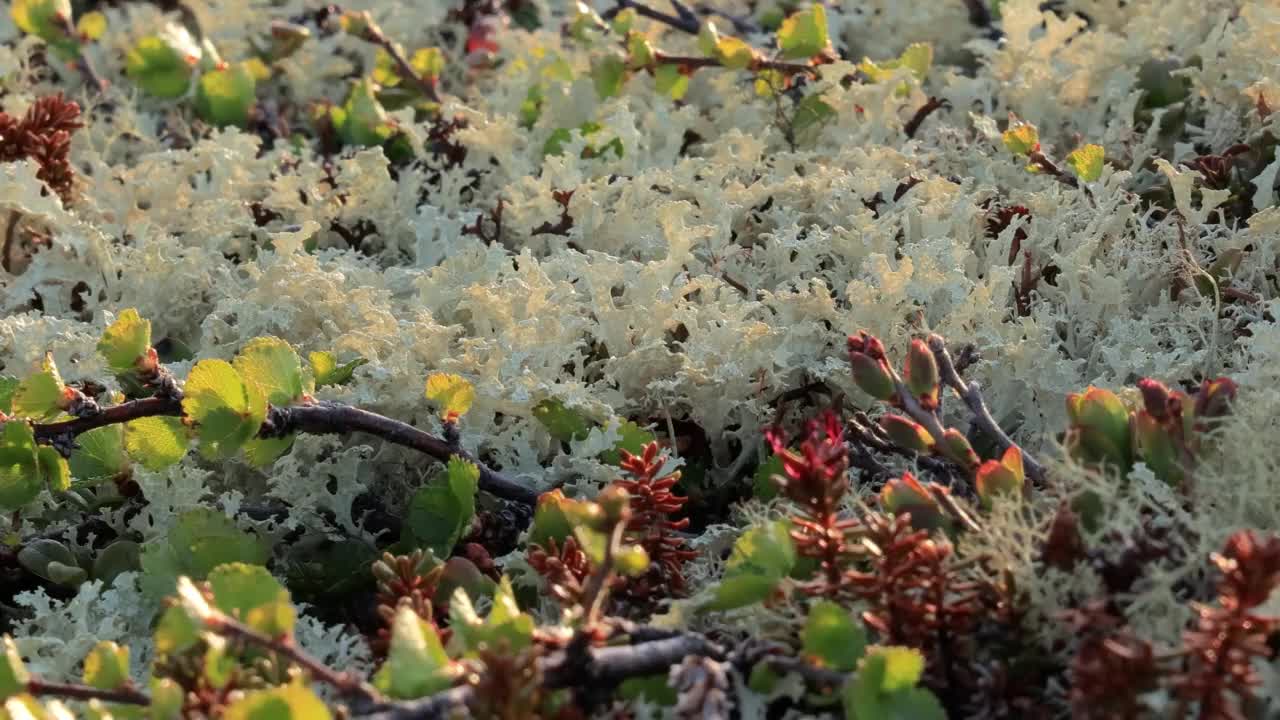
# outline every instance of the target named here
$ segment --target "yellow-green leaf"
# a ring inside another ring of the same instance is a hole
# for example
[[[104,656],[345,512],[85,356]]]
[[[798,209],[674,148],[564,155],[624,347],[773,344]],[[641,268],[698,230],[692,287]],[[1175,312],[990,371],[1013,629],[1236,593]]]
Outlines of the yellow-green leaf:
[[[77,32],[85,39],[91,41],[96,41],[104,35],[108,26],[106,16],[102,13],[98,11],[90,11],[81,16],[76,25]]]
[[[222,716],[223,720],[332,720],[332,714],[325,703],[308,687],[299,682],[263,690],[252,691],[230,705]]]
[[[1103,146],[1093,144],[1087,144],[1071,152],[1066,158],[1066,162],[1075,172],[1082,182],[1093,182],[1100,178],[1102,172],[1105,153]]]
[[[139,358],[144,357],[151,344],[151,322],[141,318],[136,309],[130,308],[121,312],[113,323],[107,327],[97,346],[98,352],[103,356],[111,370],[117,374],[128,373],[134,369]]]
[[[272,637],[286,636],[292,633],[296,617],[296,612],[291,602],[289,592],[262,566],[237,562],[217,566],[207,577],[213,596],[215,606],[221,611],[260,632]]]
[[[783,21],[777,33],[778,42],[784,58],[792,60],[806,59],[826,51],[830,44],[825,8],[820,4],[815,4],[809,9],[795,13]]]
[[[244,63],[238,63],[225,68],[213,70],[202,75],[197,85],[195,108],[202,119],[220,127],[225,126],[247,127],[255,101],[256,81],[252,69]]]
[[[85,658],[83,677],[85,684],[91,687],[103,690],[112,690],[120,688],[130,681],[129,664],[129,648],[110,641],[99,641]]]
[[[425,397],[437,405],[442,417],[447,420],[455,420],[468,412],[474,402],[475,390],[472,384],[456,374],[434,373],[427,378]]]
[[[1032,152],[1039,150],[1039,141],[1037,128],[1033,125],[1025,122],[1015,121],[1002,135],[1003,142],[1006,148],[1015,155],[1027,155]]]
[[[124,438],[125,448],[131,458],[139,462],[149,470],[158,471],[177,463],[185,456],[188,449],[189,433],[178,417],[142,417],[124,425]]]
[[[726,68],[740,70],[750,67],[755,57],[755,51],[744,41],[735,37],[723,37],[717,41],[715,49],[715,56]]]
[[[0,640],[0,701],[26,692],[26,684],[30,677],[12,637],[5,635]]]
[[[0,508],[14,511],[38,497],[42,485],[40,468],[37,460],[37,449],[31,425],[19,420],[9,420],[0,426]]]

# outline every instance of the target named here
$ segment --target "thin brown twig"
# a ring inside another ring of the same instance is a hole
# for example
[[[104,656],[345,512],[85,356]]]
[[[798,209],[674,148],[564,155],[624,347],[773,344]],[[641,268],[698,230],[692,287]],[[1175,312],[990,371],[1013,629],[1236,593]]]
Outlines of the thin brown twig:
[[[762,57],[755,57],[747,69],[752,71],[767,70],[772,70],[788,74],[806,73],[814,77],[818,75],[816,68],[810,64],[772,60]],[[724,65],[719,59],[711,57],[702,57],[671,55],[654,51],[654,65],[678,65],[692,69],[707,67],[723,67]]]
[[[111,703],[144,706],[150,705],[151,699],[147,694],[129,685],[121,688],[110,690],[101,689],[81,684],[52,682],[36,678],[32,678],[26,681],[26,692],[34,696],[45,696],[81,700],[99,700]]]
[[[7,272],[12,272],[12,253],[17,234],[17,227],[21,216],[18,211],[10,211],[8,216],[4,234],[3,245],[0,249],[0,266]]]
[[[365,432],[395,444],[415,449],[443,463],[456,455],[476,464],[480,471],[479,488],[496,496],[532,505],[537,502],[538,494],[535,490],[491,468],[468,453],[451,447],[447,441],[400,421],[358,408],[334,403],[321,402],[270,409],[260,434],[266,437],[277,437],[297,431],[319,434]],[[183,415],[181,400],[169,397],[157,396],[104,407],[97,414],[58,422],[32,424],[36,440],[49,445],[57,438],[67,436],[74,437],[99,427],[124,423],[145,417]]]
[[[929,97],[926,103],[917,110],[909,121],[904,126],[904,132],[908,138],[913,138],[925,120],[934,112],[939,109],[950,106],[950,104],[947,100],[935,97]]]
[[[380,703],[383,699],[381,694],[372,686],[353,673],[334,670],[304,651],[292,640],[286,637],[272,637],[257,631],[222,613],[218,612],[204,619],[205,627],[211,631],[223,636],[240,640],[286,657],[309,672],[315,680],[331,686],[344,696],[356,696],[367,702]]]

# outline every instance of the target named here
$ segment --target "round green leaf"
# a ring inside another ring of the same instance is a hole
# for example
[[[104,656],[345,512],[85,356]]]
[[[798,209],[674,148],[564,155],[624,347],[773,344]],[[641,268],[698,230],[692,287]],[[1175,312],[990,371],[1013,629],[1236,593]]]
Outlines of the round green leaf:
[[[138,359],[145,356],[151,344],[151,325],[149,320],[143,320],[135,309],[130,308],[121,312],[117,318],[105,331],[97,346],[98,351],[107,361],[109,367],[118,375],[132,372]]]
[[[129,461],[124,448],[124,428],[120,425],[107,425],[89,431],[78,436],[77,441],[79,447],[73,451],[69,460],[70,472],[78,481],[96,481],[112,479],[126,472],[129,467]]]
[[[110,586],[115,577],[124,572],[135,571],[140,569],[141,546],[137,543],[129,540],[117,540],[102,550],[95,559],[93,564],[92,575],[94,579],[103,581],[105,586]]]
[[[70,0],[13,0],[11,7],[11,16],[15,23],[22,31],[39,37],[50,43],[65,42],[67,38],[64,28],[73,16]]]
[[[0,426],[0,509],[15,510],[32,501],[39,495],[42,485],[40,468],[37,461],[37,450],[31,425],[19,420],[11,420]]]
[[[596,92],[601,99],[606,99],[617,95],[621,90],[627,76],[626,58],[619,53],[609,53],[595,60],[592,64],[591,75]]]
[[[823,666],[842,671],[852,671],[864,653],[866,645],[866,633],[861,623],[843,607],[830,601],[820,601],[811,608],[801,637],[806,655],[816,658]]]
[[[26,692],[26,684],[30,677],[13,640],[10,636],[6,635],[0,638],[0,701]]]
[[[246,385],[232,365],[222,360],[211,359],[201,361],[193,367],[186,382],[182,404],[185,413],[196,422],[202,452],[211,459],[230,457],[246,442],[256,434],[266,416],[266,397]]]
[[[181,418],[154,416],[141,418],[129,422],[124,425],[124,445],[129,456],[151,471],[160,471],[178,462],[187,454],[189,437],[187,429],[182,423]]]
[[[52,582],[59,584],[75,586],[87,579],[87,573],[79,567],[76,557],[64,544],[51,539],[37,539],[23,545],[18,554],[19,563],[30,572]]]
[[[250,692],[227,708],[223,716],[224,720],[331,720],[332,715],[325,703],[309,688],[298,683]]]
[[[245,383],[256,387],[271,405],[285,406],[301,398],[304,392],[302,371],[300,358],[288,343],[278,338],[269,336],[252,339],[241,351],[234,360],[234,367]]]
[[[88,686],[104,690],[112,690],[120,688],[130,682],[129,665],[129,649],[108,641],[101,641],[85,656],[83,679]]]
[[[273,637],[288,635],[292,632],[296,616],[288,591],[262,566],[232,563],[216,567],[207,577],[214,596],[214,603],[218,609],[254,629]]]
[[[247,127],[255,101],[256,81],[251,67],[245,63],[237,63],[228,67],[207,72],[202,75],[197,85],[195,107],[201,118],[217,126],[228,126]]]
[[[388,696],[399,699],[412,699],[429,695],[449,687],[452,683],[453,675],[450,671],[450,662],[434,626],[424,622],[408,605],[400,605],[392,622],[390,647],[386,661],[375,676],[374,685]]]
[[[161,98],[177,98],[185,94],[189,89],[194,68],[201,55],[200,49],[185,28],[171,26],[166,33],[142,38],[125,56],[126,75],[146,93]]]
[[[784,58],[791,60],[806,59],[825,51],[830,44],[825,8],[820,4],[816,4],[807,10],[795,13],[784,20],[777,33],[778,42]]]

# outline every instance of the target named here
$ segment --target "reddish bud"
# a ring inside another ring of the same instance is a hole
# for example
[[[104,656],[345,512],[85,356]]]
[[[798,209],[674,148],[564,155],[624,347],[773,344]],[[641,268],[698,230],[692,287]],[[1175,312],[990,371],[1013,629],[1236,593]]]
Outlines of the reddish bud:
[[[896,393],[896,386],[887,365],[883,360],[877,360],[868,354],[852,352],[850,358],[853,378],[858,387],[871,396],[880,400],[888,400],[894,397]]]
[[[1019,447],[1015,445],[1009,447],[1000,460],[988,460],[977,469],[975,481],[976,489],[984,507],[991,507],[996,496],[1003,494],[1013,494],[1021,491],[1025,481],[1022,453]]]
[[[1159,381],[1149,378],[1143,378],[1138,381],[1137,385],[1142,395],[1146,411],[1156,420],[1163,421],[1169,418],[1169,403],[1173,396],[1169,388]]]
[[[895,444],[901,447],[917,453],[929,452],[935,441],[923,426],[904,416],[893,414],[887,414],[880,417],[878,422],[881,427]]]
[[[911,472],[905,472],[901,478],[892,480],[886,483],[880,494],[881,504],[887,512],[896,515],[903,513],[910,513],[912,528],[919,530],[932,530],[946,525],[949,520],[930,491],[917,480]]]
[[[939,370],[935,356],[923,340],[914,339],[910,346],[905,366],[904,381],[909,391],[917,398],[924,409],[933,410],[938,407],[939,383]]]
[[[978,456],[965,436],[954,428],[948,428],[944,433],[941,443],[937,444],[937,449],[944,455],[967,469],[976,468],[980,463]]]
[[[1229,406],[1235,399],[1239,385],[1227,377],[1221,377],[1213,380],[1204,380],[1196,396],[1195,414],[1197,418],[1213,418],[1225,416],[1229,410]]]

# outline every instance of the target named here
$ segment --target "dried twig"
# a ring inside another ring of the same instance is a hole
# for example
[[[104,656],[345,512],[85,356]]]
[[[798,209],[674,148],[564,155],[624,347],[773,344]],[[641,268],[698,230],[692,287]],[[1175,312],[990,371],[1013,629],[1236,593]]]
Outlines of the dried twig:
[[[118,689],[106,690],[80,684],[52,682],[36,678],[32,678],[26,681],[26,692],[35,696],[48,696],[79,700],[98,700],[111,703],[144,706],[150,705],[151,699],[147,694],[129,685]]]
[[[537,501],[538,493],[531,488],[489,467],[466,452],[453,449],[447,441],[400,421],[358,408],[336,403],[318,402],[270,409],[260,434],[267,437],[276,437],[297,431],[319,434],[362,432],[377,436],[389,442],[417,450],[445,463],[456,454],[476,464],[480,471],[479,488],[499,497],[532,505]],[[34,424],[33,428],[38,442],[50,444],[61,438],[74,437],[99,427],[127,422],[144,417],[161,416],[181,416],[183,412],[180,399],[157,396],[104,407],[96,415],[58,422]]]
[[[945,107],[949,107],[950,103],[947,100],[935,97],[929,97],[926,103],[917,110],[909,121],[904,126],[904,132],[908,138],[914,138],[916,133],[925,120],[935,111]]]

